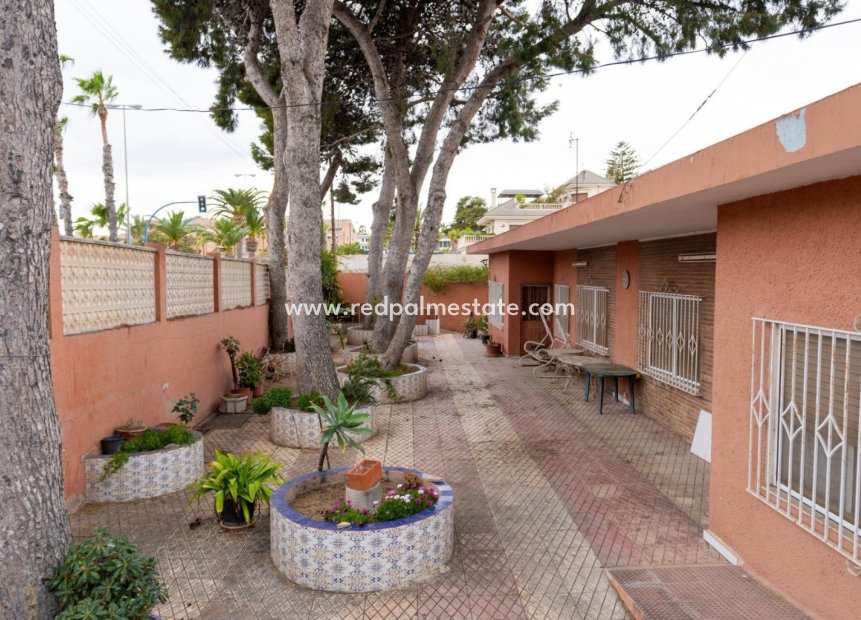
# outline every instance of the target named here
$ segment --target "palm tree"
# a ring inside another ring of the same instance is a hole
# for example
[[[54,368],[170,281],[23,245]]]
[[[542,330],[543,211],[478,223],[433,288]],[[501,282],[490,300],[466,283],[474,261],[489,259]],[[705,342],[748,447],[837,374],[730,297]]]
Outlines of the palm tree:
[[[167,217],[157,220],[154,229],[167,241],[169,250],[180,250],[182,242],[198,232],[198,227],[192,224],[193,219],[184,217],[185,214],[181,211],[174,211],[169,213]]]
[[[258,249],[259,239],[265,232],[265,219],[260,209],[251,209],[246,212],[245,217],[245,227],[247,231],[246,245],[246,249],[249,255],[253,257]]]
[[[89,239],[93,238],[94,234],[95,221],[85,217],[78,217],[74,224],[73,229],[81,238]]]
[[[237,226],[235,222],[230,219],[217,219],[212,222],[212,228],[204,233],[204,237],[208,241],[214,242],[223,253],[231,254],[237,245],[248,232],[246,228],[242,226]]]
[[[237,227],[245,227],[248,213],[253,210],[261,210],[264,192],[253,189],[229,189],[225,190],[216,190],[212,200],[214,205],[213,214],[217,217],[225,217],[231,219]]]
[[[65,235],[72,236],[74,229],[71,214],[71,202],[73,198],[68,192],[68,180],[64,164],[63,133],[68,123],[68,117],[62,117],[55,122],[54,129],[54,173],[57,180],[59,199],[59,211],[63,223]],[[61,69],[74,62],[73,58],[60,54]]]
[[[104,203],[94,203],[90,208],[91,219],[83,216],[76,219],[73,228],[82,238],[93,238],[95,229],[98,228],[104,228],[108,226],[108,210]],[[121,221],[125,221],[126,213],[126,205],[122,203],[117,211],[117,218]]]
[[[118,217],[115,204],[115,187],[111,146],[108,140],[106,124],[108,112],[107,104],[115,100],[118,95],[118,91],[113,85],[111,76],[105,76],[101,70],[96,70],[90,78],[75,78],[81,93],[73,98],[73,102],[83,104],[90,104],[94,115],[98,116],[100,121],[103,145],[103,168],[105,191],[105,201],[110,242],[118,242]]]

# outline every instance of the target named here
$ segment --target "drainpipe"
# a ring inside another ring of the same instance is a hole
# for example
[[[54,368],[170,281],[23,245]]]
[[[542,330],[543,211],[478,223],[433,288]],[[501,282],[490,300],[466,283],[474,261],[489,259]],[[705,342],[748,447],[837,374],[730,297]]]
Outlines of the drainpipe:
[[[497,205],[496,188],[491,188],[491,208],[496,208]]]

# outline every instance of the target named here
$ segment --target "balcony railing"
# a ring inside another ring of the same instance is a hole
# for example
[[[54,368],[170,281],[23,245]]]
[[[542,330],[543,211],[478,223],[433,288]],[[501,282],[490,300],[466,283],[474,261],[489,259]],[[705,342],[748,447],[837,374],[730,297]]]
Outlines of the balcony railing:
[[[457,247],[459,250],[467,247],[470,245],[492,238],[495,235],[485,234],[479,234],[477,235],[465,235],[459,238],[457,242]]]
[[[518,203],[518,207],[525,210],[539,210],[556,211],[565,208],[571,204],[567,203]]]

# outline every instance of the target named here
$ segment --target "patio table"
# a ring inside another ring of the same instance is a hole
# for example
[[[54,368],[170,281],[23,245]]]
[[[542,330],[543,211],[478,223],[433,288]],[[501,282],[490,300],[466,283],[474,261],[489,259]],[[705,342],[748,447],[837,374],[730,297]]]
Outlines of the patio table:
[[[599,379],[599,414],[603,414],[603,403],[605,379],[609,377],[613,378],[615,383],[614,388],[614,397],[616,402],[619,402],[618,393],[618,381],[620,377],[630,378],[630,413],[635,414],[635,383],[637,371],[631,368],[619,364],[603,362],[597,363],[583,364],[582,368],[586,376],[585,387],[585,400],[589,402],[591,377],[595,377]]]

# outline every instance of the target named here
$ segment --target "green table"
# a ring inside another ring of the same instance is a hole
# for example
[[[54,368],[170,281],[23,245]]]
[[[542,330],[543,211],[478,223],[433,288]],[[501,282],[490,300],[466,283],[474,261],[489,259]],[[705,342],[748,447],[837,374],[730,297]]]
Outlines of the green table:
[[[597,363],[582,364],[582,368],[585,375],[585,400],[589,402],[591,378],[594,376],[599,379],[599,414],[603,414],[603,406],[605,379],[608,377],[614,378],[614,397],[616,402],[619,402],[618,379],[622,377],[630,379],[630,413],[635,414],[635,383],[637,371],[633,369],[619,364],[603,362],[595,362]]]

